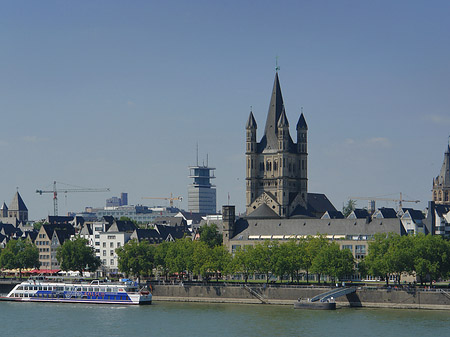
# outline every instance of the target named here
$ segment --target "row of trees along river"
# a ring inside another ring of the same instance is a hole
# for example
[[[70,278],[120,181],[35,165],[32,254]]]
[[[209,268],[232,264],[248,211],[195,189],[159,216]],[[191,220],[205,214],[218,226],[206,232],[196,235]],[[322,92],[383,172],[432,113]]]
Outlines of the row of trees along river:
[[[377,234],[370,243],[367,256],[359,261],[355,261],[349,249],[340,249],[338,242],[331,242],[324,236],[319,235],[301,240],[293,240],[285,242],[269,241],[241,247],[231,254],[222,244],[221,235],[217,230],[214,224],[200,228],[200,240],[194,241],[187,237],[173,242],[164,242],[158,245],[153,245],[144,240],[140,242],[132,240],[116,250],[119,270],[128,276],[141,277],[151,276],[156,270],[167,279],[171,275],[177,275],[182,279],[200,279],[207,280],[228,275],[242,274],[246,283],[251,274],[264,274],[267,283],[272,275],[279,280],[299,281],[302,275],[317,274],[320,283],[321,275],[326,275],[334,282],[355,273],[376,276],[386,280],[387,286],[391,275],[400,283],[402,274],[417,275],[422,284],[426,279],[430,282],[448,277],[450,273],[450,242],[439,236],[412,235],[402,236],[395,234]],[[56,256],[62,270],[96,271],[101,264],[93,248],[87,246],[87,240],[77,237],[74,241],[67,240],[58,250]],[[10,240],[0,255],[0,267],[10,269],[39,268],[39,250],[27,240]]]

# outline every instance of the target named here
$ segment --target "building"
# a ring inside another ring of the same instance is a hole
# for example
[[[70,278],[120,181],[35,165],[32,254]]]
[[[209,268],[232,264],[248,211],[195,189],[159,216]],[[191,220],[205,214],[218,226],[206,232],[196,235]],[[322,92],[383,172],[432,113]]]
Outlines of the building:
[[[63,244],[65,240],[69,240],[71,236],[75,235],[75,230],[72,225],[66,223],[57,224],[49,225],[46,224],[42,225],[34,242],[37,247],[39,251],[39,259],[42,269],[50,269],[55,270],[60,268],[59,264],[56,258],[57,249]]]
[[[215,168],[210,167],[208,165],[197,165],[189,167],[190,175],[188,176],[194,180],[188,187],[188,211],[190,212],[204,214],[217,214],[216,199],[216,191],[215,187],[210,180],[215,178],[214,173]]]
[[[114,196],[110,198],[106,199],[106,207],[111,207],[124,206],[128,205],[128,193],[121,193],[120,197],[116,197]]]
[[[1,206],[0,211],[0,221],[6,223],[13,223],[16,218],[18,222],[22,222],[26,223],[28,220],[28,210],[23,200],[18,191],[17,191],[14,196],[8,208],[5,203]]]
[[[126,206],[122,206],[98,208],[86,208],[85,212],[77,214],[77,216],[80,216],[91,221],[99,220],[100,222],[105,216],[114,217],[115,219],[119,219],[122,217],[126,217],[139,223],[152,223],[157,217],[166,216],[175,216],[179,211],[179,209],[171,207],[151,207],[140,205],[128,205]]]
[[[440,172],[438,176],[433,179],[432,200],[437,204],[450,204],[450,136],[449,138],[449,143],[446,150],[444,154],[444,159],[442,167]]]
[[[261,142],[257,142],[257,124],[251,110],[246,126],[246,214],[249,215],[262,206],[280,217],[289,217],[300,214],[304,214],[307,207],[308,188],[307,183],[307,135],[308,127],[302,112],[296,125],[297,135],[297,143],[293,142],[289,130],[289,124],[284,106],[278,74],[276,73],[264,132]]]

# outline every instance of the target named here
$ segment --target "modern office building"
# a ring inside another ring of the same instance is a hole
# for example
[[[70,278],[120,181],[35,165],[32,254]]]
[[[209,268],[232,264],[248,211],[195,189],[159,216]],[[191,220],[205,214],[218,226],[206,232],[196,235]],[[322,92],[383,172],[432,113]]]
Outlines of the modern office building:
[[[193,182],[188,186],[188,210],[189,212],[205,214],[217,214],[216,201],[216,192],[215,185],[211,185],[211,179],[215,179],[214,172],[215,168],[210,167],[203,165],[189,166],[190,173],[189,178],[193,178]]]

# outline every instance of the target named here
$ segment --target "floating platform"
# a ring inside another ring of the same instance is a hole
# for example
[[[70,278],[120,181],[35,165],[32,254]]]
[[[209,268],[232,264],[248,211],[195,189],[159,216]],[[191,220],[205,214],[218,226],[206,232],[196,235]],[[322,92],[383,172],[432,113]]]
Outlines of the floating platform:
[[[302,309],[323,310],[335,310],[336,308],[336,304],[334,301],[326,302],[322,302],[318,301],[312,302],[308,300],[300,300],[294,303],[294,309]]]

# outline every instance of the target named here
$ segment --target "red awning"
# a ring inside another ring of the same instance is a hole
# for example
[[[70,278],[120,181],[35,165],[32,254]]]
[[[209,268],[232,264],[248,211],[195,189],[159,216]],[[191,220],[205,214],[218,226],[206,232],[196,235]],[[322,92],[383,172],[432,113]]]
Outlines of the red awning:
[[[35,270],[31,270],[30,273],[37,274],[55,274],[59,272],[61,270],[59,269],[33,269]]]

